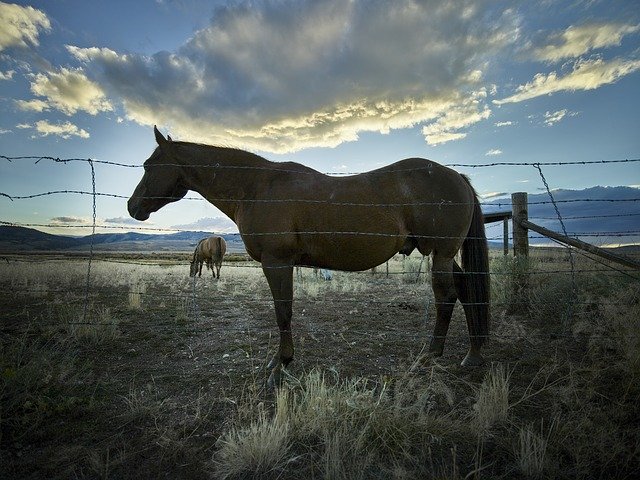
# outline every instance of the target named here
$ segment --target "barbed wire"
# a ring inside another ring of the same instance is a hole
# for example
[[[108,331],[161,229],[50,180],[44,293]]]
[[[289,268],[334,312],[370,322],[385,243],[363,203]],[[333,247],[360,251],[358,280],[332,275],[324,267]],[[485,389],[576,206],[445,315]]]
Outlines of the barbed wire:
[[[144,166],[84,158],[71,158],[63,159],[45,156],[39,157],[34,156],[12,157],[0,155],[0,158],[8,161],[27,160],[35,160],[36,164],[43,160],[49,160],[56,163],[85,162],[89,164],[91,169],[92,191],[78,190],[56,190],[26,195],[11,195],[1,191],[0,195],[12,201],[32,199],[54,195],[90,195],[92,199],[92,225],[82,225],[81,228],[93,228],[90,240],[82,320],[86,320],[90,299],[91,266],[95,256],[94,245],[96,228],[115,228],[131,230],[164,231],[181,231],[177,229],[160,229],[151,227],[101,225],[97,225],[96,198],[101,197],[121,199],[128,199],[128,196],[112,193],[96,191],[95,172],[94,165],[105,165],[130,168],[140,168]],[[482,167],[531,166],[537,169],[545,188],[549,200],[535,200],[528,205],[552,205],[557,216],[548,219],[559,221],[565,236],[572,235],[586,237],[631,237],[639,235],[640,231],[635,230],[604,232],[568,232],[557,204],[572,203],[622,203],[639,202],[640,198],[611,198],[555,199],[542,170],[542,166],[556,166],[625,163],[640,162],[636,158],[619,160],[544,162],[496,162],[481,164],[446,164],[447,167],[477,168]],[[465,202],[445,202],[441,201],[421,202],[387,203],[341,202],[328,199],[288,198],[266,198],[262,199],[240,199],[233,202],[257,204],[289,204],[296,203],[345,207],[391,208],[425,206],[434,206],[445,207],[469,204]],[[289,235],[361,235],[375,237],[402,237],[399,233],[348,231],[282,231],[280,232],[243,232],[243,236]],[[318,174],[313,171],[290,170],[274,162],[266,166],[221,165],[216,163],[203,167],[221,169],[271,170],[281,172],[309,173]],[[576,294],[575,265],[573,257],[573,249],[569,246],[570,270],[541,271],[540,274],[570,274],[572,278],[572,292]],[[198,322],[199,312],[197,290],[195,277],[191,283],[192,290],[183,298],[191,300],[191,314]],[[611,267],[609,264],[595,260],[606,268],[597,272],[611,274],[612,271],[636,279],[626,271]],[[385,169],[379,173],[387,174],[399,171],[423,170],[431,168],[431,164],[425,167],[411,168]],[[490,206],[495,208],[512,205],[510,201],[503,202],[480,202],[484,206]],[[411,235],[415,238],[440,239],[458,238],[449,236]],[[363,172],[327,172],[326,175],[357,175]],[[490,275],[510,275],[510,272],[466,272]],[[607,214],[599,216],[577,216],[573,218],[606,218]],[[145,199],[174,199],[166,196],[149,196]],[[270,266],[266,268],[292,268],[290,264]],[[58,228],[63,225],[32,224],[36,226]],[[268,299],[259,301],[270,303],[290,300]],[[618,217],[640,215],[633,213],[610,215]],[[199,197],[184,197],[184,199],[202,201],[206,199]],[[152,166],[185,166],[177,164],[166,163]],[[229,201],[225,198],[212,198],[210,202]],[[17,225],[12,222],[0,221],[2,225]],[[265,268],[259,264],[250,268]],[[116,263],[132,263],[125,260]],[[240,235],[238,232],[226,235]],[[570,311],[570,318],[576,312]],[[415,276],[415,271],[407,273]],[[172,298],[182,298],[171,294]],[[537,274],[531,270],[528,274]],[[547,238],[541,236],[532,238]],[[154,295],[160,295],[157,291]],[[70,225],[65,227],[74,228]]]
[[[452,168],[482,168],[512,166],[532,166],[536,165],[545,166],[562,166],[615,164],[640,162],[640,158],[631,158],[627,159],[598,160],[584,161],[564,161],[542,162],[497,162],[470,164],[460,163],[448,163],[440,165]],[[208,165],[188,165],[173,163],[160,163],[148,166],[156,167],[175,166],[202,168],[226,168],[283,171],[289,171],[297,173],[304,173],[304,171],[296,170],[288,170],[276,167],[279,162],[271,162],[275,167],[240,166],[238,165],[222,165],[219,163]],[[36,160],[37,163],[43,160],[49,160],[57,163],[86,162],[91,160],[87,158],[63,158],[48,156],[12,156],[0,155],[0,159],[8,160],[9,162],[17,160]],[[143,164],[131,164],[102,160],[92,159],[94,163],[98,164],[130,168],[144,168]],[[370,172],[319,172],[313,171],[312,173],[322,173],[326,175],[357,175]],[[387,170],[383,173],[388,173],[400,171],[406,171],[423,170],[430,167],[417,167],[419,168]]]

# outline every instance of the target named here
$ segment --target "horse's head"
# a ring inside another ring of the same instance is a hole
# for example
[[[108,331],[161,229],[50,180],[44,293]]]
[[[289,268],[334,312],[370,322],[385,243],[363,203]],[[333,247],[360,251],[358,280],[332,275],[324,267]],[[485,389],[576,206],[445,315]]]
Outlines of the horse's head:
[[[199,266],[197,261],[195,260],[194,260],[190,262],[190,277],[195,277],[197,272],[198,272],[198,268]]]
[[[151,214],[169,203],[177,201],[184,197],[188,191],[183,182],[182,168],[178,163],[175,153],[175,146],[169,136],[166,140],[163,135],[154,126],[154,132],[158,146],[152,155],[144,164],[144,174],[128,202],[128,210],[131,216],[138,220],[147,220]]]

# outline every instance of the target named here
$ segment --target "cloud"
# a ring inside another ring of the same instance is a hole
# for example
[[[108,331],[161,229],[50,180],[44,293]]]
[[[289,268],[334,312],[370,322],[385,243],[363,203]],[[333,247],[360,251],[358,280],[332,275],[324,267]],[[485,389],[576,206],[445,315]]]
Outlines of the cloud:
[[[549,126],[553,126],[555,124],[559,122],[567,116],[574,116],[578,115],[578,112],[571,112],[566,109],[563,109],[558,111],[552,112],[547,111],[544,115],[544,123]]]
[[[511,194],[507,192],[487,192],[489,193],[484,193],[480,195],[483,200],[492,199],[500,197],[508,196]]]
[[[49,110],[49,103],[43,100],[37,99],[31,100],[14,100],[18,108],[24,111],[31,111],[40,112]]]
[[[476,100],[487,59],[517,39],[517,23],[508,13],[496,12],[488,3],[459,0],[455,2],[375,1],[310,0],[295,2],[269,1],[234,5],[216,10],[208,26],[197,32],[175,52],[159,52],[153,55],[123,54],[107,48],[67,46],[68,51],[78,60],[110,97],[122,103],[128,119],[143,125],[162,124],[183,140],[202,141],[282,153],[312,146],[332,146],[357,139],[361,131],[385,132],[435,121],[425,134],[428,143],[436,144],[451,138],[464,138],[463,129],[488,116],[489,110],[480,104],[469,106]],[[467,119],[454,126],[456,114]]]
[[[6,134],[8,133],[12,133],[12,131],[8,129],[6,129],[0,128],[0,135]]]
[[[114,108],[106,98],[104,92],[98,84],[88,79],[81,69],[68,69],[63,67],[57,72],[39,73],[34,76],[31,85],[31,92],[46,99],[20,100],[15,101],[19,108],[26,110],[42,111],[52,108],[59,110],[67,115],[72,115],[79,111],[84,111],[92,115],[102,111],[110,111]]]
[[[12,47],[19,47],[38,46],[40,41],[38,39],[40,31],[49,31],[51,28],[50,21],[43,12],[32,7],[24,7],[17,5],[0,2],[0,23],[2,27],[0,30],[0,51]]]
[[[578,60],[573,66],[572,71],[561,77],[554,71],[546,75],[542,73],[537,73],[532,81],[517,87],[515,95],[499,100],[492,100],[495,105],[520,102],[545,95],[549,95],[563,91],[592,90],[608,84],[614,83],[621,78],[640,69],[640,60],[626,60],[618,58],[608,61],[598,58],[584,60]]]
[[[121,216],[121,217],[106,218],[103,223],[122,225],[147,225],[154,223],[149,221],[142,222],[130,217]]]
[[[17,127],[22,129],[33,128],[42,136],[55,135],[62,137],[64,139],[68,139],[72,136],[76,136],[82,138],[89,138],[90,136],[88,132],[67,121],[63,123],[53,124],[45,120],[39,120],[35,125],[21,124],[17,125]]]
[[[509,121],[503,121],[501,122],[497,122],[493,124],[497,127],[510,126],[517,124],[515,123],[517,122]]]
[[[207,230],[222,233],[234,233],[238,231],[237,227],[231,220],[226,217],[205,217],[189,224],[175,225],[170,228],[180,230]]]
[[[596,49],[621,45],[622,38],[626,35],[640,31],[640,25],[632,25],[616,23],[594,23],[580,26],[571,26],[562,32],[551,35],[547,40],[547,44],[533,49],[534,56],[541,61],[554,62],[569,58],[576,58]]]
[[[498,149],[491,149],[485,153],[485,156],[497,156],[502,154],[503,153],[502,150]]]
[[[0,80],[10,80],[12,79],[15,72],[14,70],[9,70],[5,72],[0,71]]]
[[[455,102],[441,114],[435,122],[423,127],[422,132],[428,144],[435,145],[466,137],[466,133],[459,131],[489,117],[492,111],[482,102],[486,96],[486,91],[482,89],[474,92],[468,97]]]
[[[73,216],[57,216],[59,217],[54,217],[50,219],[50,224],[61,225],[92,224],[92,221],[86,218]]]

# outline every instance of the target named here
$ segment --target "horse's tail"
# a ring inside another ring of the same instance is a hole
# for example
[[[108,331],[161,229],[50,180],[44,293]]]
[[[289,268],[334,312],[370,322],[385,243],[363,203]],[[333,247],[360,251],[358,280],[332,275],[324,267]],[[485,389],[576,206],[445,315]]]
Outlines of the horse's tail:
[[[469,304],[468,308],[471,313],[471,320],[469,324],[471,338],[480,346],[487,340],[489,333],[490,315],[489,311],[490,289],[488,249],[483,214],[477,196],[474,191],[474,208],[472,220],[467,236],[462,245],[461,254],[465,280],[466,300]]]

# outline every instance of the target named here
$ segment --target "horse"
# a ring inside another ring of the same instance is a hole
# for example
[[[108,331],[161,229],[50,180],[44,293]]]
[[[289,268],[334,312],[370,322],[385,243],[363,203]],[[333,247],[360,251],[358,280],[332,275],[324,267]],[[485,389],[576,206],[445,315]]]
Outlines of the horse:
[[[220,278],[220,271],[222,264],[223,257],[226,252],[226,242],[221,236],[212,236],[199,241],[195,249],[190,265],[190,277],[195,277],[196,273],[201,277],[203,263],[213,272],[213,278]]]
[[[477,195],[468,179],[454,170],[427,159],[409,158],[366,173],[339,177],[326,175],[296,162],[272,162],[252,153],[238,149],[177,141],[165,137],[154,127],[157,148],[144,163],[144,173],[128,202],[128,211],[133,218],[144,221],[165,205],[181,200],[189,190],[197,192],[236,223],[248,254],[260,263],[272,294],[280,338],[278,350],[268,365],[270,386],[279,385],[282,369],[292,361],[294,354],[292,330],[293,270],[296,265],[344,271],[363,271],[383,263],[397,253],[410,254],[415,248],[423,255],[432,255],[432,287],[435,299],[436,321],[428,350],[435,356],[443,355],[446,336],[456,301],[460,300],[464,309],[471,345],[461,364],[465,367],[484,364],[481,348],[489,335],[489,295],[488,250],[483,217]],[[461,251],[461,267],[453,258]]]

